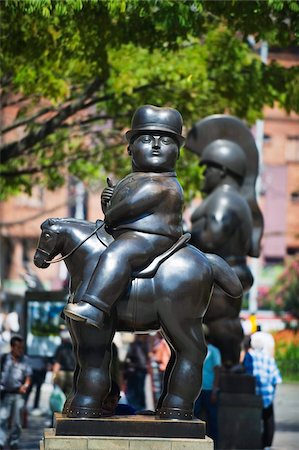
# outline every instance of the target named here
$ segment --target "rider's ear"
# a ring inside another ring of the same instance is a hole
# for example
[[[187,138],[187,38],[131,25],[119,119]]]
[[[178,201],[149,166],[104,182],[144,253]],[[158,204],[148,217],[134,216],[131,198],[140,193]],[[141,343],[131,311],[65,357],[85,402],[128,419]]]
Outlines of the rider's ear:
[[[127,148],[127,152],[129,156],[130,155],[131,157],[132,152],[131,154],[130,144]]]

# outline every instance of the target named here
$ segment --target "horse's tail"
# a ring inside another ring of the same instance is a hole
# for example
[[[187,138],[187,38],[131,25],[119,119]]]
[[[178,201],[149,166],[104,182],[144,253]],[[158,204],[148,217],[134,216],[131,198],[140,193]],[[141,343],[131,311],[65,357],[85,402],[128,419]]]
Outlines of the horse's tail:
[[[211,264],[214,276],[215,283],[226,293],[231,297],[236,298],[240,298],[243,293],[243,289],[240,281],[237,275],[225,260],[219,256],[215,254],[205,254]]]

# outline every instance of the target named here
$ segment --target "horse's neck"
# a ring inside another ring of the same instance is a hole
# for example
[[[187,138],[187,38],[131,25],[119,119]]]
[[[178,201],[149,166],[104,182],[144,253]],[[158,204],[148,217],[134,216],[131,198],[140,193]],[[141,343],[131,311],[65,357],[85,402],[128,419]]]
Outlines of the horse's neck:
[[[84,250],[84,244],[77,249],[74,253],[64,260],[66,267],[70,277],[69,289],[71,294],[75,294],[80,297],[85,291],[87,287],[87,284],[91,275],[91,273],[89,277],[87,276],[88,258],[88,253]],[[72,241],[73,247],[79,242]],[[72,248],[69,249],[72,250]]]
[[[92,236],[69,256],[64,260],[71,279],[70,289],[72,293],[80,294],[86,290],[87,285],[99,259],[100,255],[105,248],[97,238],[96,236]],[[63,237],[65,242],[62,256],[65,256],[92,233],[93,229],[88,227],[82,229],[71,224]]]
[[[65,226],[60,233],[61,233],[62,243],[62,253],[64,257],[72,248],[77,245],[78,241],[78,239],[77,234],[75,234],[71,225]]]

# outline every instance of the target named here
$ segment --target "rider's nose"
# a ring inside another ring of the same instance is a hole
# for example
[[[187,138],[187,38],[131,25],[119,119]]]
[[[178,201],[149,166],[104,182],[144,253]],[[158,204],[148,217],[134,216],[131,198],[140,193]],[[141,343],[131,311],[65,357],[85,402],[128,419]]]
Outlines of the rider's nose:
[[[154,138],[153,144],[153,148],[156,149],[160,148],[160,145],[159,138]]]

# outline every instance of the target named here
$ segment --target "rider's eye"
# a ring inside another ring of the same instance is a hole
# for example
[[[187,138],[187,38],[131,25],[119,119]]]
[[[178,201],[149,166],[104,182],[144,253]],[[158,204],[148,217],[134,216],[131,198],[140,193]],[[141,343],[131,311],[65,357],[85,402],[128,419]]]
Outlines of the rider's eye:
[[[147,143],[151,142],[151,137],[149,136],[143,136],[141,140],[142,140],[143,143]]]
[[[165,144],[170,144],[171,143],[171,139],[168,137],[163,137],[161,140],[162,143]]]

